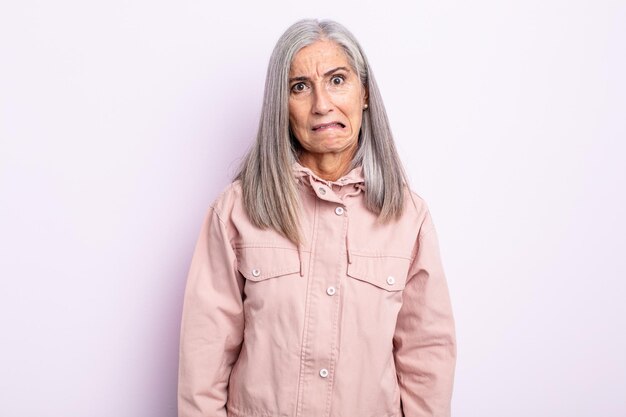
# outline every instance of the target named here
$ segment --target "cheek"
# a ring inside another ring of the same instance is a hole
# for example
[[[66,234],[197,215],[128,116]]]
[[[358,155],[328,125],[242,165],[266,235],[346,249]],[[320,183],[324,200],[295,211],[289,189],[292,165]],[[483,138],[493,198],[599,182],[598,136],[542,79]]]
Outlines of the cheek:
[[[361,124],[363,112],[362,114],[362,108],[360,102],[359,102],[354,105],[351,108],[350,118],[354,126],[354,128],[359,128]]]
[[[343,108],[345,111],[345,115],[349,116],[352,121],[360,120],[363,110],[362,105],[363,99],[356,94],[353,94],[343,100]]]
[[[296,105],[290,104],[289,107],[289,120],[292,128],[298,128],[303,125],[306,121],[304,116],[300,108]]]

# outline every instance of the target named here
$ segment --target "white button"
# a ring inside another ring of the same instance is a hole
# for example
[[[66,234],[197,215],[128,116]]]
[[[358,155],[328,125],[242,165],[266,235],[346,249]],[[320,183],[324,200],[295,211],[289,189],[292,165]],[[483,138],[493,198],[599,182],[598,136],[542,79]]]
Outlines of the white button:
[[[329,373],[327,369],[323,368],[322,368],[319,373],[321,377],[325,378],[327,377]]]
[[[344,209],[343,208],[339,206],[340,207],[336,207],[335,212],[338,216],[339,216],[343,215],[344,211]]]
[[[252,270],[252,274],[255,278],[256,277],[260,276],[260,270],[258,269],[254,269]]]
[[[336,293],[336,289],[332,286],[330,286],[329,288],[328,286],[326,293],[327,291],[327,294],[331,296],[335,294]]]
[[[319,187],[318,189],[320,194],[325,195],[326,193],[326,189],[322,187]]]
[[[387,279],[387,283],[390,285],[393,285],[395,282],[395,278],[393,276],[389,276]]]

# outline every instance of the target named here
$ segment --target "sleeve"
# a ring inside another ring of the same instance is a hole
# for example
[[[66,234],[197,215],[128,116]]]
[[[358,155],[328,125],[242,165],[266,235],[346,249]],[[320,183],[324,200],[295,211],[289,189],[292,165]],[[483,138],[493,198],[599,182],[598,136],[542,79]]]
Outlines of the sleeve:
[[[188,275],[184,298],[180,338],[178,391],[178,417],[227,417],[226,406],[228,384],[231,370],[239,355],[243,338],[244,323],[242,294],[243,288],[243,278],[236,269],[236,258],[224,225],[212,207],[206,215],[195,248]]]
[[[456,360],[456,345],[455,326],[448,289],[440,255],[437,235],[428,210],[419,234],[416,253],[411,265],[403,295],[403,304],[399,312],[393,340],[394,355],[404,417],[449,417],[451,413],[451,400]]]

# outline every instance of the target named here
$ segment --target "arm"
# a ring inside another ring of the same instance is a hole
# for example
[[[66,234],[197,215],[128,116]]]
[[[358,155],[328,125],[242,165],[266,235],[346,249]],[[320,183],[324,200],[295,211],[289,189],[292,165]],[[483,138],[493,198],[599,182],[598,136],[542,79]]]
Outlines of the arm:
[[[242,295],[243,279],[236,269],[236,259],[223,223],[212,207],[206,216],[196,245],[187,280],[182,317],[180,341],[178,394],[178,417],[226,417],[227,388],[231,369],[238,357],[243,339],[244,324]]]
[[[450,406],[453,386],[456,357],[456,346],[455,327],[446,280],[440,257],[437,235],[429,212],[427,213],[419,234],[416,254],[411,266],[403,294],[403,304],[399,313],[393,341],[394,355],[400,390],[403,413],[404,417],[449,417],[451,413]]]

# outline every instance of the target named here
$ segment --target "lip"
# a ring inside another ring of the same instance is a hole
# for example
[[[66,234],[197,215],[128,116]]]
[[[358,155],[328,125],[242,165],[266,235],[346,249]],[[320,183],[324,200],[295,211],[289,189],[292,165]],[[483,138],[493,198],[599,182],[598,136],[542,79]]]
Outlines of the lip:
[[[330,128],[341,129],[346,128],[344,124],[338,121],[330,121],[332,122],[318,124],[313,126],[312,129],[314,131],[329,129]]]

